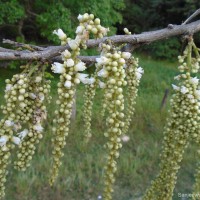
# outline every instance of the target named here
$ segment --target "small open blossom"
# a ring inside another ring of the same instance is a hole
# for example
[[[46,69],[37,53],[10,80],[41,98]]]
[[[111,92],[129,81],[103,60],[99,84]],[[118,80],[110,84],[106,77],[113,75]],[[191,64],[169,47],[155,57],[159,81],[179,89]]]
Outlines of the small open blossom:
[[[56,62],[55,61],[53,65],[52,63],[52,68],[51,68],[54,73],[56,73],[60,74],[64,72],[64,68],[63,64]]]
[[[71,88],[72,83],[70,82],[72,81],[67,80],[66,82],[65,80],[64,86],[67,88]]]
[[[189,81],[191,84],[198,85],[199,81],[200,80],[196,77],[192,78],[190,78]]]
[[[187,97],[190,99],[194,99],[194,96],[191,94],[187,94]]]
[[[85,84],[89,84],[89,85],[94,83],[95,82],[95,78],[91,77],[92,78],[87,78]]]
[[[40,83],[42,81],[42,77],[38,76],[35,78],[35,82],[38,83]]]
[[[29,131],[27,130],[29,129],[24,129],[24,130],[17,134],[20,139],[21,137],[21,140],[25,139],[23,138],[26,137]]]
[[[43,93],[40,92],[38,95],[40,101],[44,101],[45,97]]]
[[[8,140],[8,136],[4,136],[6,135],[0,137],[0,145],[1,147],[5,146]]]
[[[74,68],[76,72],[77,71],[84,71],[86,68],[85,63],[81,61],[80,62],[76,64]]]
[[[83,20],[83,15],[79,14],[77,18],[78,18],[79,22],[82,22]]]
[[[10,127],[14,125],[14,122],[9,120],[6,120],[5,122],[5,126]]]
[[[104,78],[108,77],[108,73],[107,70],[106,70],[103,68],[96,74],[100,77],[104,77]]]
[[[42,132],[43,130],[43,126],[42,128],[41,124],[36,124],[35,126],[34,124],[34,128],[33,126],[34,130],[36,130],[38,132]]]
[[[101,29],[100,29],[102,34],[105,36],[106,34],[107,36],[107,33],[111,30],[109,28],[101,27]]]
[[[64,33],[62,29],[57,29],[59,30],[55,30],[54,29],[53,34],[56,34],[59,38],[61,40],[65,40],[67,37],[65,33]]]
[[[174,77],[174,80],[180,80],[181,76],[179,75],[178,75]]]
[[[74,60],[70,58],[71,59],[67,59],[66,62],[66,66],[69,67],[75,66],[74,65]]]
[[[109,60],[107,60],[109,59],[103,56],[99,57],[101,58],[96,58],[96,62],[100,65],[104,65],[108,63]]]
[[[89,76],[87,75],[89,74],[77,73],[76,77],[77,75],[77,77],[82,83],[86,84],[87,82],[87,78],[85,78]]]
[[[71,57],[71,53],[66,49],[63,53],[62,51],[62,57],[65,58],[70,58]]]
[[[85,29],[84,26],[78,26],[76,30],[76,34],[82,34]]]
[[[79,45],[79,41],[75,40],[71,40],[67,42],[69,43],[68,44],[72,50],[76,50],[77,49]]]
[[[128,142],[130,139],[130,137],[126,135],[123,135],[121,139],[123,142]]]
[[[131,53],[127,52],[122,52],[122,57],[125,59],[129,59],[131,57]]]
[[[179,89],[181,88],[173,84],[172,85],[173,89],[177,91],[181,90]]]
[[[11,84],[7,84],[6,87],[5,92],[10,91],[12,89],[13,85]]]
[[[99,87],[101,88],[105,88],[106,84],[104,82],[100,81],[99,82]]]
[[[11,139],[14,144],[19,145],[21,143],[21,139],[18,137],[13,136],[12,139]]]
[[[142,75],[144,72],[143,68],[142,67],[138,67],[137,69],[136,67],[136,73],[135,71],[136,75],[136,77],[139,81],[141,79]]]
[[[184,87],[186,86],[181,86],[181,88],[180,92],[183,94],[185,94],[189,92],[188,88]]]
[[[196,90],[195,92],[195,96],[199,99],[200,99],[200,90]]]

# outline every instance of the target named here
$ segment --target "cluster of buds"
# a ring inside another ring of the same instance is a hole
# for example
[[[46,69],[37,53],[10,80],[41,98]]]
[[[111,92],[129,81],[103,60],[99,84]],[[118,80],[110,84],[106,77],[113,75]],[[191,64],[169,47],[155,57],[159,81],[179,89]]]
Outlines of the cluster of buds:
[[[117,164],[116,160],[118,159],[119,155],[119,150],[122,146],[121,141],[121,136],[124,125],[124,103],[123,86],[127,86],[127,82],[125,79],[126,76],[124,66],[126,62],[131,56],[131,53],[118,51],[110,43],[102,45],[102,50],[101,57],[97,59],[97,64],[100,68],[97,74],[105,83],[105,87],[104,90],[107,104],[106,109],[108,112],[108,116],[106,120],[107,130],[104,134],[108,139],[106,146],[109,152],[107,158],[107,163],[105,167],[105,179],[104,200],[112,200],[113,185],[115,181],[115,173],[117,169]]]
[[[97,86],[98,81],[96,75],[94,76],[95,82],[92,84],[86,85],[86,90],[84,96],[84,106],[83,117],[84,125],[84,129],[86,140],[86,142],[91,138],[92,134],[91,128],[92,112],[93,101],[94,99]]]
[[[43,133],[43,129],[42,125],[44,120],[46,120],[47,116],[46,104],[50,102],[51,98],[49,95],[50,91],[50,82],[49,80],[45,80],[44,73],[43,74],[41,70],[39,70],[35,72],[36,78],[31,81],[29,87],[32,91],[29,91],[29,97],[33,102],[33,106],[30,108],[32,112],[32,114],[29,121],[29,125],[28,129],[24,129],[22,132],[18,133],[19,137],[23,139],[25,137],[24,141],[19,145],[19,149],[17,152],[17,156],[18,160],[16,161],[15,162],[15,168],[19,170],[23,171],[27,170],[25,169],[30,166],[30,162],[32,159],[32,157],[35,152],[36,147],[35,145],[40,142],[38,141],[43,138],[42,131]]]
[[[40,67],[45,67],[38,64],[27,64],[29,65],[22,66],[23,70],[22,74],[17,74],[13,76],[11,80],[6,80],[5,98],[6,104],[5,106],[1,106],[3,113],[5,116],[0,122],[0,155],[1,159],[0,164],[0,197],[4,197],[4,191],[5,187],[4,184],[6,180],[7,168],[8,163],[10,162],[9,158],[11,154],[11,149],[16,145],[20,148],[24,143],[29,133],[28,129],[34,115],[34,110],[37,104],[35,104],[37,98],[41,102],[44,100],[45,96],[40,88],[41,81],[43,80],[40,74]],[[23,162],[27,162],[27,158],[29,155],[28,149],[30,148],[31,144],[29,144],[23,153],[19,148],[20,155],[26,154],[26,158]],[[34,83],[36,86],[34,89]],[[36,119],[37,123],[39,121]]]
[[[183,56],[178,57],[180,63],[179,69],[181,73],[175,77],[175,80],[178,80],[178,85],[172,85],[174,93],[170,101],[171,109],[167,124],[164,131],[164,135],[163,150],[161,156],[160,173],[147,191],[144,198],[145,200],[154,199],[172,199],[173,193],[177,178],[177,173],[180,167],[180,163],[182,160],[184,152],[192,138],[196,141],[200,137],[199,133],[200,127],[199,121],[200,121],[199,111],[200,90],[198,89],[199,79],[196,77],[192,77],[191,73],[196,73],[199,60],[199,54],[192,58],[192,51],[197,52],[192,39],[188,44],[185,51]]]
[[[123,134],[124,136],[127,132],[129,128],[132,116],[133,116],[135,108],[134,107],[135,103],[136,105],[136,100],[138,89],[138,85],[139,87],[140,80],[144,71],[141,66],[140,68],[138,65],[138,59],[133,57],[132,57],[126,62],[125,71],[126,69],[127,87],[128,85],[127,92],[127,103],[126,114],[125,125],[123,129]]]
[[[94,15],[85,13],[84,15],[79,15],[78,19],[80,23],[76,30],[76,35],[75,39],[71,39],[67,38],[66,40],[68,44],[72,51],[65,50],[62,55],[63,64],[59,63],[55,63],[51,66],[54,73],[60,73],[60,81],[58,84],[58,99],[56,103],[60,106],[55,112],[57,119],[54,119],[55,127],[54,125],[53,131],[55,136],[53,139],[53,165],[51,171],[50,182],[51,186],[54,182],[58,174],[59,167],[61,164],[61,158],[63,154],[62,150],[66,143],[65,139],[68,134],[69,130],[70,121],[72,110],[72,106],[74,102],[74,96],[76,91],[76,87],[80,82],[91,85],[95,83],[95,77],[88,78],[89,74],[79,73],[86,69],[85,63],[76,57],[80,54],[80,48],[86,48],[86,43],[89,38],[90,33],[92,33],[97,37],[102,37],[106,35],[108,30],[100,25],[100,21],[98,18],[94,19]],[[63,38],[64,33],[60,31],[54,31],[60,39]]]

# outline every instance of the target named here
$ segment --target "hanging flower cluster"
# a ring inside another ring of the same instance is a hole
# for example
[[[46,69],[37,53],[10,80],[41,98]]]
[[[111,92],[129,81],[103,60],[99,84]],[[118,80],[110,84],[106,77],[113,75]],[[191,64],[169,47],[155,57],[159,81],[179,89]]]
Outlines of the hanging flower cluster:
[[[129,128],[131,120],[131,118],[133,115],[135,109],[134,106],[136,104],[136,100],[138,89],[138,85],[139,87],[140,80],[144,71],[141,67],[138,66],[138,59],[133,57],[131,57],[126,64],[125,71],[126,69],[127,81],[127,102],[128,100],[127,105],[128,103],[126,110],[127,111],[126,114],[125,125],[123,129],[122,133],[124,136],[127,132]]]
[[[92,111],[93,101],[94,99],[98,81],[96,75],[97,77],[96,72],[94,77],[93,77],[95,81],[92,84],[86,85],[86,90],[84,96],[84,109],[83,113],[84,129],[84,134],[86,138],[86,142],[87,140],[88,142],[92,135],[91,129]]]
[[[184,55],[178,57],[180,64],[179,69],[181,73],[174,79],[178,81],[178,85],[172,85],[174,93],[170,101],[171,107],[170,116],[168,119],[167,124],[164,131],[164,136],[163,151],[161,157],[160,172],[157,177],[153,182],[151,186],[147,191],[144,197],[144,200],[155,199],[153,200],[158,200],[162,199],[171,200],[173,195],[173,191],[176,183],[177,177],[177,173],[180,167],[180,163],[183,157],[184,152],[190,141],[192,139],[196,140],[199,136],[200,124],[199,110],[200,90],[198,89],[199,79],[190,73],[197,73],[199,68],[200,57],[197,49],[192,40],[191,38],[183,54]],[[193,49],[196,57],[192,57],[192,51]]]
[[[106,146],[109,151],[107,158],[107,163],[105,167],[105,183],[104,200],[108,200],[112,199],[113,185],[115,181],[114,175],[117,169],[117,163],[116,161],[119,156],[119,150],[122,146],[120,137],[124,126],[123,117],[124,119],[124,101],[123,88],[127,83],[125,79],[126,76],[124,67],[126,60],[130,58],[131,54],[129,53],[122,53],[121,51],[117,51],[110,43],[102,45],[102,50],[101,57],[97,59],[97,66],[101,69],[97,73],[98,76],[102,78],[103,82],[105,82],[104,91],[107,105],[105,106],[108,111],[108,116],[106,122],[108,130],[104,134],[108,139]]]
[[[32,63],[21,67],[23,70],[21,74],[17,74],[13,76],[11,80],[6,80],[5,98],[6,104],[3,106],[1,106],[3,113],[5,116],[0,122],[0,178],[0,198],[4,196],[4,191],[5,187],[4,184],[6,180],[7,166],[10,161],[11,150],[17,145],[18,147],[17,161],[15,161],[15,165],[17,169],[24,170],[30,165],[29,162],[31,159],[34,152],[35,144],[37,139],[42,137],[41,133],[43,129],[42,124],[43,115],[47,116],[46,115],[46,108],[43,103],[45,99],[50,100],[50,96],[49,98],[48,95],[50,87],[49,85],[49,81],[45,80],[44,75],[45,64],[36,64]],[[36,118],[36,112],[38,117],[40,118]]]
[[[85,63],[78,59],[77,57],[80,53],[80,47],[86,48],[86,43],[89,38],[89,34],[92,33],[98,38],[101,38],[106,35],[108,30],[100,25],[100,19],[94,19],[94,15],[85,13],[84,15],[79,15],[78,19],[80,23],[76,30],[77,37],[73,40],[67,39],[63,37],[64,33],[59,29],[58,31],[54,31],[58,36],[61,40],[61,43],[65,43],[66,40],[72,51],[65,50],[62,55],[63,64],[59,63],[53,63],[52,68],[53,72],[61,74],[60,77],[60,81],[58,84],[58,94],[59,98],[56,103],[59,105],[59,109],[55,111],[56,116],[57,114],[57,119],[54,120],[55,126],[53,129],[55,137],[53,139],[53,165],[51,171],[50,184],[53,184],[58,174],[58,170],[61,163],[60,159],[63,155],[62,150],[65,145],[65,139],[69,131],[70,119],[72,111],[72,107],[74,100],[74,96],[76,91],[76,87],[80,82],[91,85],[95,83],[95,77],[88,78],[89,74],[79,73],[86,69]]]

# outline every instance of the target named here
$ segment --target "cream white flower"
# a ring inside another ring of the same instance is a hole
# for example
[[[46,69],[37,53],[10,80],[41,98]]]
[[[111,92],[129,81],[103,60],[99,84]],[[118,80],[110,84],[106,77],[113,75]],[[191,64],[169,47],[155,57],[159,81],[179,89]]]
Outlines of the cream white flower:
[[[54,29],[53,34],[56,34],[59,38],[61,40],[65,40],[67,37],[65,33],[64,33],[62,29],[57,29],[59,30],[55,30]]]
[[[83,15],[79,14],[77,18],[78,18],[79,22],[82,22],[83,20]]]
[[[101,88],[105,88],[106,84],[104,82],[100,81],[99,82],[99,87]]]
[[[121,138],[123,142],[128,142],[130,139],[130,137],[126,135],[123,135]]]
[[[0,146],[2,147],[6,146],[6,144],[8,140],[8,136],[4,136],[6,135],[0,137]]]
[[[195,96],[199,99],[200,99],[200,90],[196,90],[195,92]]]
[[[13,85],[11,84],[7,84],[6,87],[5,92],[10,91],[12,89]]]
[[[35,78],[35,82],[38,83],[42,81],[42,77],[38,76]]]
[[[43,93],[40,92],[38,95],[40,101],[44,101],[45,97]]]
[[[181,86],[181,88],[180,92],[183,94],[185,94],[189,92],[188,88],[184,87],[186,86]]]
[[[111,30],[109,28],[101,27],[100,30],[101,32],[104,36],[108,34],[107,33]]]
[[[67,42],[69,43],[68,44],[72,50],[76,50],[78,47],[80,43],[80,41],[78,40],[71,40]]]
[[[190,99],[194,99],[194,96],[191,94],[187,94],[187,97]]]
[[[142,75],[144,72],[144,71],[142,67],[138,67],[137,69],[136,67],[135,74],[137,79],[140,80],[142,76]]]
[[[77,71],[84,71],[86,68],[85,63],[81,61],[80,62],[76,64],[74,68],[76,72]]]
[[[173,89],[177,91],[181,90],[179,89],[181,88],[173,84],[172,85]]]
[[[91,77],[92,78],[86,78],[84,85],[85,84],[89,84],[89,85],[94,83],[95,82],[95,78]]]
[[[67,80],[66,82],[65,80],[64,86],[67,88],[71,88],[72,83],[70,82],[72,81]]]
[[[52,63],[52,68],[51,68],[54,73],[56,73],[60,74],[64,72],[65,70],[64,69],[64,65],[60,63],[56,62],[55,61],[53,65]]]
[[[20,139],[21,137],[21,140],[25,139],[23,138],[26,137],[29,131],[27,130],[29,129],[24,129],[24,130],[17,134]]]
[[[76,34],[82,34],[85,28],[83,27],[85,26],[78,26],[76,30]]]
[[[13,126],[13,130],[16,131],[17,131],[22,128],[20,123],[15,123]]]
[[[43,126],[42,128],[41,124],[37,123],[39,124],[34,125],[34,127],[33,127],[35,131],[40,132],[44,131],[43,130]]]
[[[62,51],[62,57],[65,58],[70,58],[71,57],[71,53],[66,49],[63,53]]]
[[[131,57],[131,53],[127,52],[122,52],[122,57],[125,59],[129,59]]]
[[[83,83],[86,84],[87,82],[87,78],[85,78],[89,76],[87,75],[89,74],[77,73],[76,77]]]
[[[67,59],[65,63],[67,67],[71,67],[74,66],[74,60],[70,58],[71,59]]]
[[[180,80],[181,76],[179,75],[178,75],[174,77],[174,80]]]
[[[198,85],[199,81],[200,80],[196,77],[192,77],[194,78],[190,78],[189,81],[190,83],[194,85]]]
[[[96,58],[96,62],[100,65],[104,65],[108,63],[109,60],[107,60],[109,59],[103,56],[99,57],[101,58]]]
[[[19,145],[21,143],[21,139],[18,137],[13,136],[12,139],[11,139],[14,144]]]
[[[5,122],[5,126],[8,127],[10,127],[14,125],[14,122],[10,120],[6,120]]]
[[[108,77],[108,71],[103,68],[99,71],[98,71],[97,75],[100,77],[104,77],[104,78]]]

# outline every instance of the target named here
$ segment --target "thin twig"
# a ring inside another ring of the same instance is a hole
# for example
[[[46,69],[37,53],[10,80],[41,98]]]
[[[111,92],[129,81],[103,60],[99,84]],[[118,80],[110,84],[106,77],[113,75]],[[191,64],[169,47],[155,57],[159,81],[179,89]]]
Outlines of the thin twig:
[[[198,15],[200,14],[200,9],[199,9],[195,11],[190,17],[185,20],[182,24],[183,25],[187,24],[189,22]]]
[[[21,43],[17,42],[7,39],[3,39],[3,43],[6,44],[10,44],[16,47],[20,47],[31,50],[32,49],[33,50],[40,51],[44,50],[44,47],[42,47],[30,44]]]

